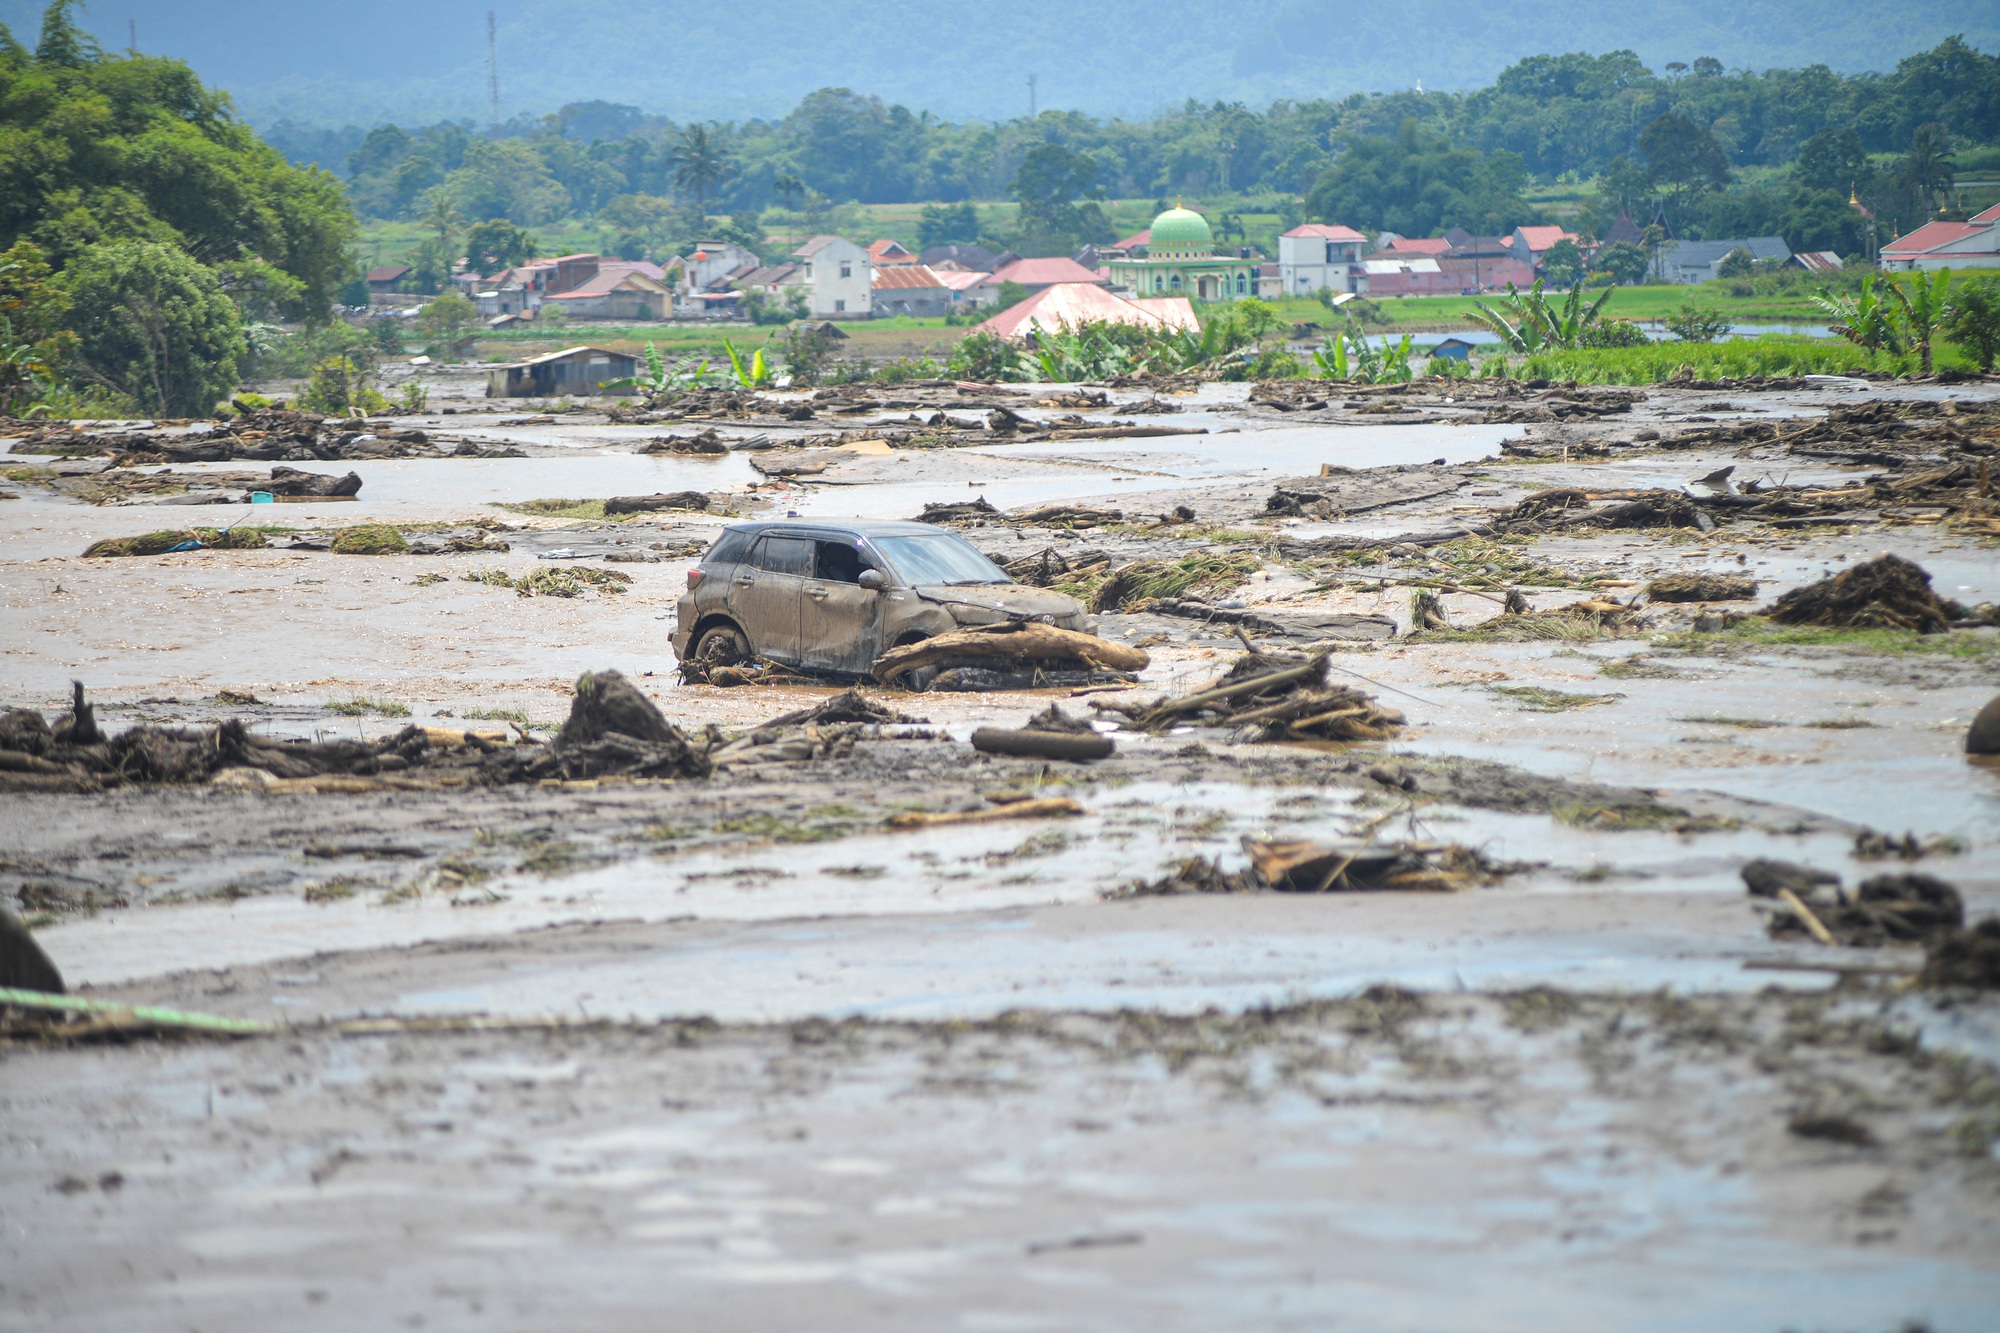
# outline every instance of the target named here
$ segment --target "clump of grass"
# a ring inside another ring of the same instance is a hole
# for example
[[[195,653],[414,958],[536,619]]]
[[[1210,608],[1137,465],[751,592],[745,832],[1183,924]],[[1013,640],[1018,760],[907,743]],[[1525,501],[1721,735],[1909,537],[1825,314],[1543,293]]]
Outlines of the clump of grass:
[[[373,887],[373,882],[362,877],[343,875],[320,881],[309,882],[303,889],[303,899],[308,903],[325,903],[352,898],[359,889]]]
[[[581,597],[590,587],[611,595],[621,595],[632,581],[631,576],[619,571],[588,566],[540,567],[516,579],[500,569],[472,570],[460,576],[462,580],[497,587],[512,588],[521,598],[539,595],[569,598]]]
[[[1612,679],[1686,679],[1685,675],[1668,667],[1650,662],[1640,657],[1629,657],[1606,663],[1600,670],[1600,676]]]
[[[1572,804],[1551,806],[1550,814],[1559,822],[1576,827],[1599,830],[1700,832],[1725,830],[1737,827],[1740,821],[1709,816],[1696,816],[1678,807],[1650,804],[1593,805]]]
[[[321,706],[327,711],[346,716],[363,716],[371,714],[387,717],[405,718],[410,716],[410,709],[405,705],[391,700],[357,697],[343,701],[327,701]]]
[[[1716,715],[1677,717],[1674,721],[1693,724],[1723,726],[1741,729],[1766,729],[1783,727],[1789,724],[1777,721]]]
[[[1760,616],[1746,616],[1718,631],[1692,631],[1655,638],[1655,646],[1695,653],[1728,653],[1735,649],[1751,651],[1768,647],[1819,647],[1872,655],[1922,654],[1978,659],[2000,654],[2000,639],[1963,632],[1924,634],[1909,630],[1882,628],[1839,628],[1775,625]]]
[[[604,500],[557,498],[545,498],[518,502],[503,503],[495,506],[521,514],[579,520],[604,520]]]
[[[1673,342],[1630,348],[1579,349],[1541,352],[1528,357],[1517,373],[1521,379],[1543,378],[1594,384],[1653,384],[1681,377],[1706,379],[1848,373],[1868,368],[1868,353],[1851,343],[1802,338],[1773,336],[1708,344]]]
[[[1810,729],[1831,730],[1868,729],[1879,725],[1867,720],[1854,718],[1844,719],[1836,718],[1811,721],[1802,725]]]
[[[481,708],[467,710],[460,715],[464,720],[485,720],[510,722],[524,729],[532,725],[528,714],[522,709]]]
[[[1110,610],[1145,598],[1177,598],[1191,594],[1212,596],[1238,588],[1261,565],[1257,557],[1242,553],[1195,553],[1173,561],[1141,561],[1119,568],[1107,578],[1086,579],[1055,585],[1058,590],[1086,601],[1095,609]]]
[[[127,557],[160,555],[190,542],[209,550],[260,549],[267,543],[261,530],[197,528],[185,530],[163,530],[129,538],[105,539],[94,543],[83,552],[85,557]]]
[[[1532,586],[1589,590],[1597,588],[1607,575],[1581,575],[1538,561],[1531,553],[1518,549],[1519,541],[1493,540],[1469,538],[1444,544],[1433,549],[1430,557],[1445,564],[1465,582],[1477,582],[1472,576],[1483,576],[1499,586]]]
[[[401,533],[396,528],[383,524],[366,524],[339,530],[331,540],[330,549],[334,554],[361,555],[405,554],[409,548]]]
[[[1526,711],[1555,712],[1609,703],[1623,697],[1619,694],[1594,694],[1572,693],[1535,686],[1511,686],[1493,685],[1488,687],[1491,692],[1517,700]]]
[[[446,575],[434,572],[427,572],[418,576],[413,582],[414,586],[421,587],[432,586],[446,582]]]
[[[809,843],[837,840],[859,831],[867,821],[861,813],[845,806],[829,805],[808,810],[797,816],[758,812],[720,821],[715,826],[717,832],[770,840],[782,843]]]
[[[1411,643],[1446,643],[1457,642],[1480,643],[1555,641],[1580,642],[1612,637],[1618,630],[1600,624],[1594,615],[1500,615],[1476,625],[1440,630],[1415,631],[1403,636],[1401,641]]]

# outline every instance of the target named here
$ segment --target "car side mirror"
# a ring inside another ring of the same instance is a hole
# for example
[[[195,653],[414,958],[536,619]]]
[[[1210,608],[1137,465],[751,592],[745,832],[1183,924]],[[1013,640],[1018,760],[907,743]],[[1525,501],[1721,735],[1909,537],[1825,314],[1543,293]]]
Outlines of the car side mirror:
[[[857,580],[858,586],[872,592],[882,591],[887,585],[886,579],[882,572],[871,568],[862,571]]]

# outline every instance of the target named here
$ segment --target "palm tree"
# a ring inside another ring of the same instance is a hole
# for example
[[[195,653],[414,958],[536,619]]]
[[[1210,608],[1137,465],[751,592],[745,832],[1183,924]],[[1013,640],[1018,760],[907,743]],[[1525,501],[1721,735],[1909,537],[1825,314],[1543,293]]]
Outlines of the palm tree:
[[[452,247],[452,243],[464,220],[457,207],[454,195],[441,187],[428,191],[426,211],[418,221],[421,226],[435,235],[441,249],[448,254]]]
[[[736,174],[737,169],[729,159],[723,134],[719,128],[700,125],[692,125],[683,131],[668,160],[673,164],[675,186],[694,195],[698,213],[706,219],[706,202],[710,194]]]
[[[773,191],[784,201],[788,215],[795,215],[797,211],[799,198],[806,193],[806,187],[802,179],[795,174],[787,173],[775,178],[772,184]],[[788,242],[791,236],[791,218],[788,216]]]
[[[1955,163],[1947,131],[1943,125],[1934,123],[1917,127],[1898,174],[1905,189],[1927,201],[1933,213],[1941,209],[1944,196],[1950,191],[1955,179]]]

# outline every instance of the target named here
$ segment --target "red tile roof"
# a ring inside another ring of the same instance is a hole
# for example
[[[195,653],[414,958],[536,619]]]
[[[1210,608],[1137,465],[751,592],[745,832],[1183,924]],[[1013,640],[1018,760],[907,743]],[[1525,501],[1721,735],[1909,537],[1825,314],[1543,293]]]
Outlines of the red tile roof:
[[[976,331],[991,333],[1003,338],[1016,338],[1035,331],[1052,332],[1096,322],[1126,324],[1155,329],[1168,326],[1162,315],[1116,295],[1092,282],[1055,283],[979,324]]]
[[[919,262],[919,258],[893,239],[881,239],[871,244],[868,248],[869,255],[877,265],[911,265]]]
[[[1881,254],[1921,254],[1935,249],[1940,246],[1991,230],[1989,226],[1974,225],[1973,223],[1933,221],[1883,247]]]
[[[1517,228],[1517,233],[1526,243],[1531,253],[1540,254],[1565,239],[1575,243],[1578,237],[1559,226],[1524,226]]]
[[[1419,238],[1401,237],[1376,253],[1397,256],[1440,256],[1451,248],[1451,242],[1445,238]]]
[[[413,270],[411,265],[404,264],[374,267],[368,272],[366,280],[370,282],[394,282]]]
[[[1108,284],[1108,277],[1086,268],[1065,256],[1018,259],[997,271],[993,276],[996,282],[1013,282],[1026,286],[1045,286],[1061,283]]]
[[[1970,221],[1974,223],[1993,223],[2000,222],[2000,205],[1997,205],[1971,217]]]
[[[1150,228],[1139,231],[1123,239],[1116,242],[1109,248],[1125,250],[1129,251],[1141,247],[1150,247]]]
[[[1288,237],[1299,238],[1318,238],[1332,241],[1365,242],[1368,238],[1362,233],[1342,225],[1316,224],[1303,224],[1283,234]]]

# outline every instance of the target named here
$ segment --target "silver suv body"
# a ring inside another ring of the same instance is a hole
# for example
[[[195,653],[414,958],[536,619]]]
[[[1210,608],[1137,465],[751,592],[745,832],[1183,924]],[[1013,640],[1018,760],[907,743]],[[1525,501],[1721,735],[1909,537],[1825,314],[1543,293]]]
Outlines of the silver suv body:
[[[863,678],[882,651],[962,627],[1018,619],[1042,620],[1065,628],[1088,630],[1092,624],[1083,606],[1066,595],[1019,584],[957,534],[925,523],[784,521],[727,527],[689,578],[689,589],[678,602],[674,646],[678,657],[720,663],[756,657],[823,674]]]

